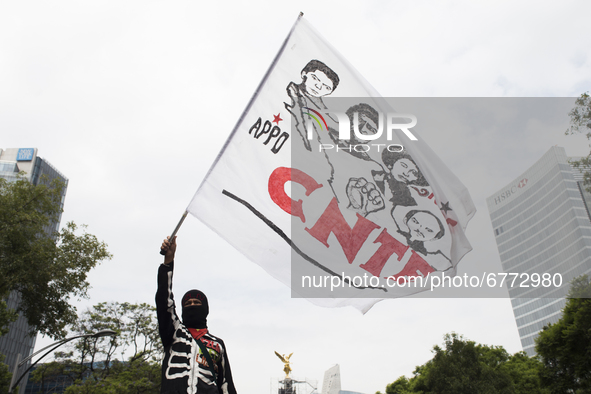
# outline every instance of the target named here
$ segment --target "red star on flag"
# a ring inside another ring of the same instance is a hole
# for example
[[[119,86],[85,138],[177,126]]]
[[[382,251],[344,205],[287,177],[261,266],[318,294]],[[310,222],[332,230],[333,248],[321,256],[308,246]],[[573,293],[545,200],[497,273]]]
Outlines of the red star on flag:
[[[283,120],[280,116],[280,113],[276,115],[272,115],[274,116],[274,118],[273,122],[278,124],[279,124],[279,122]]]

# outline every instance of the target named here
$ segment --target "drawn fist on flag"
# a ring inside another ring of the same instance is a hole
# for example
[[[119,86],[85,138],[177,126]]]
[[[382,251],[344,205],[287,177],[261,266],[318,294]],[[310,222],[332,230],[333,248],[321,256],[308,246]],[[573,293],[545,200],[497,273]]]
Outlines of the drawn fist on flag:
[[[385,205],[383,197],[380,192],[373,183],[369,182],[364,178],[350,178],[346,189],[349,202],[348,210],[350,209],[365,217],[370,213],[384,209]]]

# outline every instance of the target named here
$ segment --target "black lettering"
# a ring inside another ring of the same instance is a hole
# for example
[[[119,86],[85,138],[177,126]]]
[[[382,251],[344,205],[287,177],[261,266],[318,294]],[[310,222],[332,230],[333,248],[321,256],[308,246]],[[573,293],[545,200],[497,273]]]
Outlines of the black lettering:
[[[249,133],[250,134],[252,134],[253,130],[255,131],[255,135],[259,129],[261,125],[262,119],[259,117],[258,119],[252,127],[250,128]]]
[[[255,136],[253,136],[257,139],[259,139],[261,135],[269,133],[269,132],[271,128],[271,123],[268,119],[264,124],[262,130],[255,132]]]
[[[264,140],[263,145],[268,145],[274,138],[275,140],[271,149],[271,150],[275,155],[280,151],[290,136],[287,132],[282,132],[280,127],[277,125],[273,126],[271,121],[267,120],[263,123],[260,116],[255,123],[250,127],[249,132],[255,139],[260,139],[261,135],[267,134],[267,136]],[[261,124],[263,126],[261,129]]]
[[[277,154],[280,150],[284,144],[289,138],[289,134],[285,132],[283,132],[276,140],[274,145],[272,149],[270,150],[275,154]]]
[[[271,139],[276,137],[280,134],[281,130],[278,126],[274,126],[270,133],[268,138],[267,139],[264,143],[264,145],[267,145]]]

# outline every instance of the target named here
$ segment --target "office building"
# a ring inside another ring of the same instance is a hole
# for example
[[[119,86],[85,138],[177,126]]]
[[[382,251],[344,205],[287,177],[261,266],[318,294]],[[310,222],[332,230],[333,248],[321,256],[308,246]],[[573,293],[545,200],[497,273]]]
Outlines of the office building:
[[[68,180],[46,160],[38,156],[36,148],[15,148],[13,149],[0,149],[0,177],[11,181],[15,181],[19,172],[26,172],[25,177],[31,182],[36,185],[40,183],[49,182],[54,179],[58,179],[64,182],[66,186],[63,191],[61,202],[63,208]],[[9,325],[9,333],[0,337],[0,353],[6,356],[4,363],[9,364],[9,370],[13,372],[19,353],[22,360],[32,354],[35,344],[36,334],[30,335],[30,327],[23,315],[19,315],[18,320]],[[17,309],[21,299],[17,292],[11,292],[6,302],[9,309]],[[50,234],[58,230],[61,214],[57,221],[50,224],[43,229]],[[26,376],[20,383],[22,394],[26,381]]]
[[[325,371],[323,382],[322,390],[322,394],[338,394],[341,390],[340,368],[338,364],[337,364]]]
[[[521,175],[486,200],[503,269],[507,273],[518,274],[517,283],[521,284],[527,277],[526,287],[514,286],[508,289],[523,349],[531,356],[535,354],[535,338],[545,325],[559,321],[571,280],[579,275],[591,273],[591,195],[583,188],[581,172],[570,165],[564,148],[553,147]],[[534,285],[539,277],[547,280],[542,284]]]
[[[327,370],[324,375],[323,384],[321,393],[324,394],[362,394],[362,393],[344,390],[341,390],[341,380],[340,369],[339,364],[337,364]]]
[[[66,374],[59,375],[53,375],[45,379],[41,382],[36,382],[28,381],[25,388],[24,394],[63,394],[67,388],[72,385],[74,381],[72,377]],[[31,375],[37,368],[42,368],[46,364],[37,364],[30,370]]]

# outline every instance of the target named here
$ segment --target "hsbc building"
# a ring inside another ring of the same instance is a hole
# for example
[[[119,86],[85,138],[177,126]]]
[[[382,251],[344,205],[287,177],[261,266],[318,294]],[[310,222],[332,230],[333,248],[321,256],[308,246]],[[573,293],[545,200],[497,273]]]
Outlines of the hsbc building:
[[[585,274],[591,274],[591,194],[585,191],[582,172],[570,166],[564,147],[553,147],[527,170],[486,200],[503,269],[506,273],[559,275],[563,282],[567,284],[575,277]],[[531,356],[535,354],[535,338],[545,325],[556,322],[560,318],[568,286],[555,289],[549,288],[541,295],[537,288],[531,287],[510,287],[509,293],[523,349]]]

